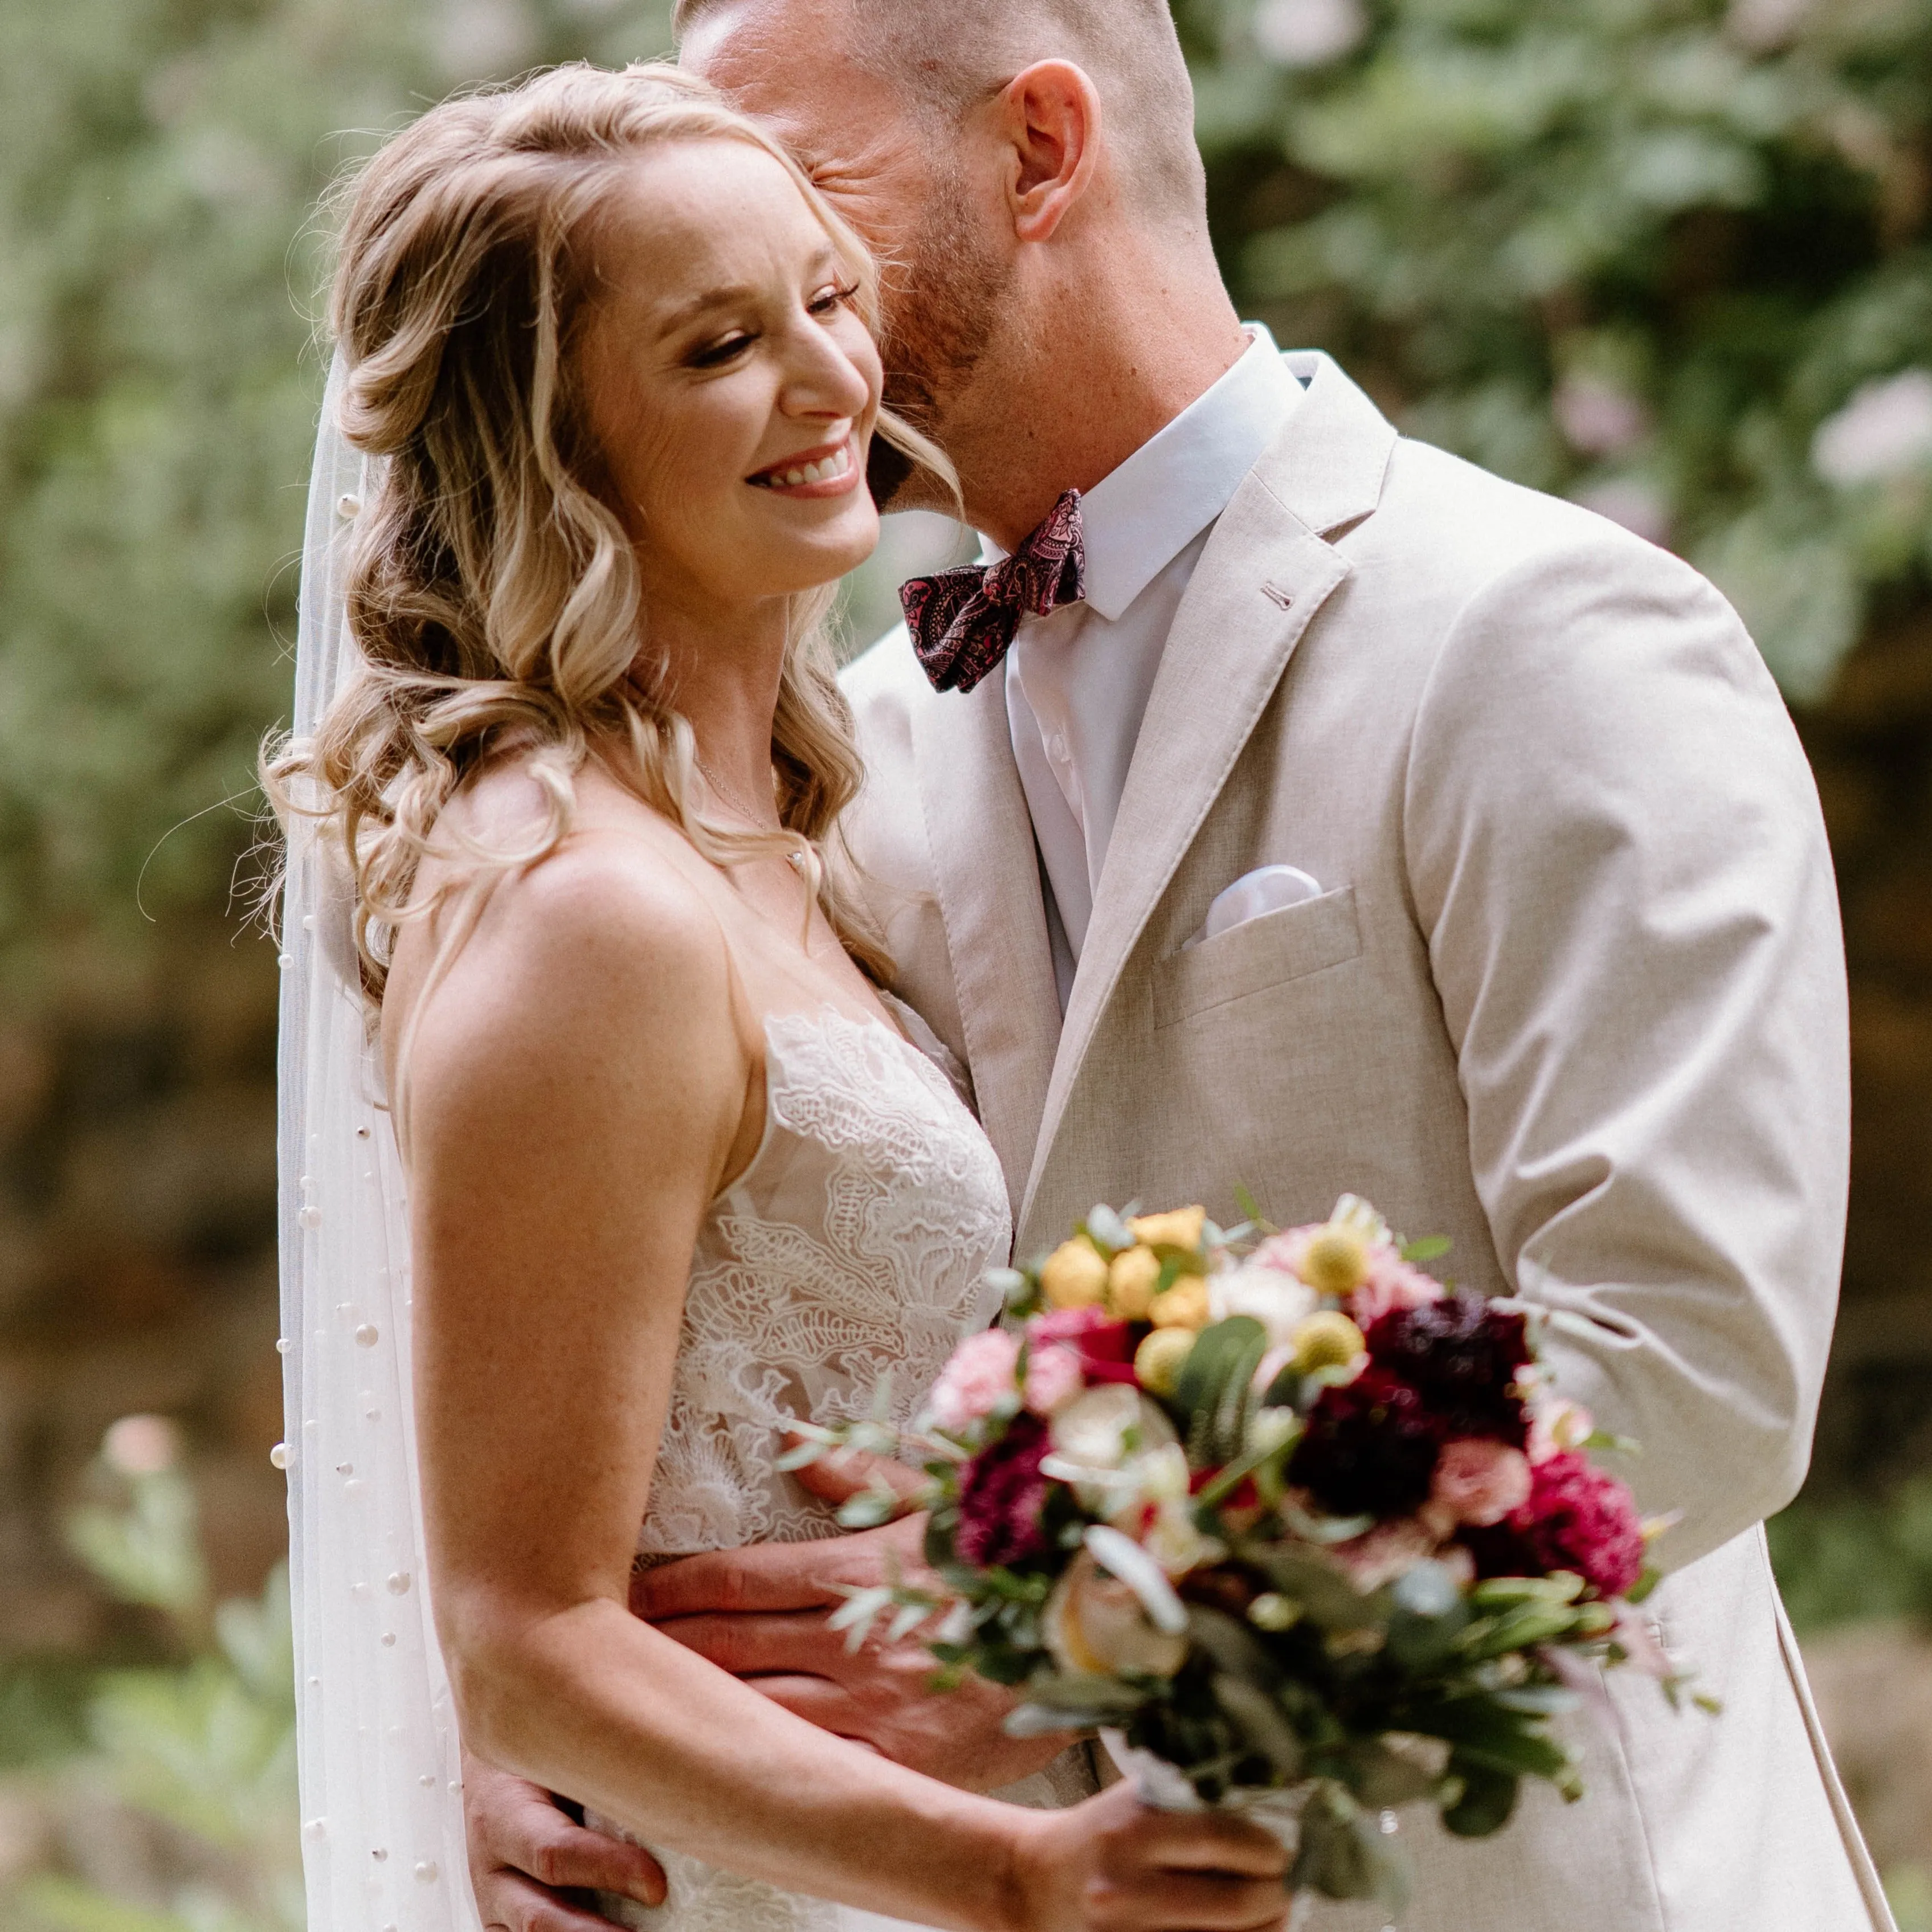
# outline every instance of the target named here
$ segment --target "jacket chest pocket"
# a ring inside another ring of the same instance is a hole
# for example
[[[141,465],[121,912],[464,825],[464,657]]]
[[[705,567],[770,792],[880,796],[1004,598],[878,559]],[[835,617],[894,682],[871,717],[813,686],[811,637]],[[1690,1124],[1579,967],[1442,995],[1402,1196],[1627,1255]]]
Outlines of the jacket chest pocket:
[[[1362,950],[1354,888],[1345,887],[1256,918],[1159,962],[1153,970],[1152,991],[1154,1024],[1162,1029],[1267,988],[1318,973],[1359,956]]]

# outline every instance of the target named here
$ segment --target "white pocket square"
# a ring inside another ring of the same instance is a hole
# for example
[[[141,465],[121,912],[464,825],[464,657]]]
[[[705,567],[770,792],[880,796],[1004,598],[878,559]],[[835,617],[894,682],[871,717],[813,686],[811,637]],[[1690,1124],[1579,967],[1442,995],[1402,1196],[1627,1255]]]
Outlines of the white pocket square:
[[[1222,891],[1211,903],[1204,926],[1187,943],[1184,950],[1266,914],[1322,896],[1325,888],[1310,873],[1288,864],[1270,864],[1250,872]]]

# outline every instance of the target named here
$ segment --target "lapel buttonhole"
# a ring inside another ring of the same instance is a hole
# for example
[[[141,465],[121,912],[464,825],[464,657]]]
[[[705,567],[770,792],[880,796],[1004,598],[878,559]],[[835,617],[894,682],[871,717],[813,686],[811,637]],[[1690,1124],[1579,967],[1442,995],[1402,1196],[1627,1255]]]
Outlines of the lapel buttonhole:
[[[1292,608],[1294,599],[1292,593],[1274,584],[1270,583],[1262,585],[1263,594],[1279,607],[1285,610]]]

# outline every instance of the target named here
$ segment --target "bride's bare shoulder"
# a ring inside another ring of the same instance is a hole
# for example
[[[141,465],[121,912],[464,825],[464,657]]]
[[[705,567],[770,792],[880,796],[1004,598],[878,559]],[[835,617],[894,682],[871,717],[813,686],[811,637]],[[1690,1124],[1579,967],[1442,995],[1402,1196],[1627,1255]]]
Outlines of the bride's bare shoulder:
[[[729,963],[722,928],[706,896],[695,856],[674,827],[592,768],[574,778],[568,831],[559,839],[553,798],[539,778],[514,768],[489,773],[466,789],[445,816],[444,856],[426,862],[419,890],[449,887],[434,920],[405,922],[399,937],[387,1008],[406,1006],[423,988],[433,961],[454,941],[458,951],[436,975],[486,1032],[547,1033],[563,1024],[627,1034],[671,1024],[701,1033],[730,1015]],[[472,902],[464,877],[470,872],[488,883]],[[529,863],[501,862],[525,852],[542,854]]]

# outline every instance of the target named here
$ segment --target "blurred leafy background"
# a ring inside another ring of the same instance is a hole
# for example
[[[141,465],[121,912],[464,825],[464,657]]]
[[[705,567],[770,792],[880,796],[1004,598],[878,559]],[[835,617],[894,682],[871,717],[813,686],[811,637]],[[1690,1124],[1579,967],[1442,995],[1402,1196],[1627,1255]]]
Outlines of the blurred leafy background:
[[[328,178],[408,115],[460,84],[576,55],[614,62],[667,46],[661,0],[14,0],[0,10],[0,1932],[266,1932],[298,1919],[282,1588],[272,1238],[274,957],[238,917],[250,842],[252,747],[287,704],[296,556],[321,362],[312,328],[323,252],[311,211]],[[1198,81],[1217,244],[1243,306],[1289,344],[1330,348],[1407,428],[1535,486],[1570,495],[1694,559],[1739,603],[1792,701],[1816,769],[1839,865],[1853,982],[1857,1140],[1844,1313],[1812,1484],[1773,1529],[1774,1549],[1840,1756],[1908,1932],[1932,1932],[1932,0],[1174,0]],[[956,541],[950,527],[902,518],[851,591],[852,636],[884,628],[897,578]]]

